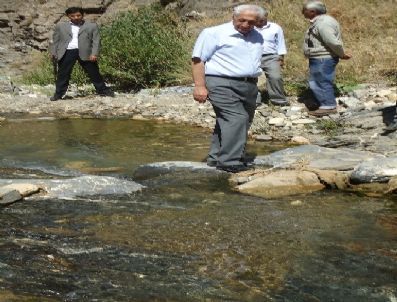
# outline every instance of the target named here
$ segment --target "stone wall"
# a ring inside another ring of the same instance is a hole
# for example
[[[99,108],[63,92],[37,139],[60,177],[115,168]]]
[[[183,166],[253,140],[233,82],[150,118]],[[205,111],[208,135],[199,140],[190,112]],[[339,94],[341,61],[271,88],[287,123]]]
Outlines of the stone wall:
[[[196,1],[190,0],[0,0],[0,37],[2,44],[0,47],[0,73],[4,78],[4,75],[10,75],[21,74],[31,61],[31,54],[33,50],[42,51],[47,51],[54,26],[60,20],[65,19],[64,12],[67,7],[74,6],[82,6],[87,12],[86,19],[94,20],[100,23],[106,22],[111,19],[114,15],[121,11],[130,10],[140,6],[147,5],[155,2],[159,2],[163,5],[176,10],[181,14],[194,16],[198,14],[208,15],[212,15],[218,12],[222,12],[226,9],[243,2],[238,0],[219,0],[215,1],[211,0]]]

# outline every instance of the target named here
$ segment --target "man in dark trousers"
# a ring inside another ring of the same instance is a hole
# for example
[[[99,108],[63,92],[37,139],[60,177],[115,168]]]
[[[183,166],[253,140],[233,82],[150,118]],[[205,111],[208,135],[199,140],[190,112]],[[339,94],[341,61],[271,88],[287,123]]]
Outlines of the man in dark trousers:
[[[89,77],[99,95],[114,97],[114,93],[106,85],[99,71],[97,61],[100,49],[100,38],[98,25],[84,20],[84,10],[80,7],[70,7],[65,12],[70,21],[59,23],[56,25],[53,36],[53,43],[51,49],[52,56],[58,62],[58,69],[56,83],[56,89],[55,94],[49,99],[52,101],[59,101],[66,93],[73,68],[77,60]]]
[[[254,116],[258,91],[257,84],[257,78],[261,73],[260,64],[263,51],[263,36],[253,28],[258,20],[263,17],[262,10],[257,5],[240,5],[234,8],[232,21],[224,24],[204,29],[196,41],[192,56],[192,63],[193,79],[195,84],[193,96],[197,102],[204,103],[208,99],[212,105],[216,115],[216,122],[211,145],[207,161],[208,165],[227,172],[236,173],[249,169],[245,163],[245,148],[247,141],[249,128]]]

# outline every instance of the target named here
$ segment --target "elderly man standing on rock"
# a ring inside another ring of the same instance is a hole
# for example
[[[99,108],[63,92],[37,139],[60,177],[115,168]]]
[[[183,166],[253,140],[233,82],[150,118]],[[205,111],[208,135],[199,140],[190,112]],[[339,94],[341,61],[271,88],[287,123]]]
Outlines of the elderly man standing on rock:
[[[345,53],[341,36],[341,31],[339,23],[332,17],[326,14],[326,6],[320,1],[309,1],[304,4],[303,11],[304,17],[310,20],[310,25],[305,34],[303,49],[305,55],[309,60],[309,71],[310,69],[309,85],[319,106],[318,110],[310,111],[308,114],[319,117],[335,113],[337,112],[336,108],[337,106],[334,91],[335,68],[340,59],[350,59],[351,55]]]
[[[259,20],[255,28],[262,34],[264,41],[262,59],[261,67],[266,76],[266,87],[270,102],[275,105],[279,105],[281,106],[288,105],[288,101],[286,97],[281,70],[284,64],[284,57],[287,52],[283,30],[280,25],[273,22],[269,22],[267,18],[268,16],[268,12],[264,7],[263,10],[264,17]]]
[[[193,96],[197,102],[204,103],[208,99],[211,103],[216,115],[216,122],[207,162],[208,166],[215,166],[220,170],[233,173],[244,171],[248,169],[244,161],[245,150],[249,128],[254,116],[258,89],[257,84],[257,78],[261,73],[260,65],[263,48],[263,36],[253,28],[258,20],[263,17],[261,8],[255,5],[240,5],[234,8],[232,22],[204,29],[199,36],[194,47],[192,58],[192,72],[195,86]]]

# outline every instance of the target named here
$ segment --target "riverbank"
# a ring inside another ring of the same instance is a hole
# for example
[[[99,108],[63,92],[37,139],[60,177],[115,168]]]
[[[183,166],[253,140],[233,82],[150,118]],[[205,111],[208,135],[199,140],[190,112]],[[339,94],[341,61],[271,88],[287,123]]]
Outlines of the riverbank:
[[[290,148],[268,155],[257,154],[255,159],[256,169],[246,173],[242,173],[231,179],[233,187],[242,192],[267,198],[311,192],[327,188],[335,188],[347,191],[357,191],[381,195],[395,192],[397,171],[395,164],[397,157],[397,146],[396,133],[384,132],[385,125],[393,119],[397,94],[396,87],[362,85],[347,95],[338,98],[338,113],[328,117],[314,118],[309,115],[304,102],[296,97],[289,97],[290,106],[279,107],[266,104],[262,104],[257,110],[251,130],[251,138],[261,141],[279,141],[293,145],[308,145],[307,148]],[[16,92],[0,95],[0,123],[9,123],[23,119],[37,119],[41,120],[82,118],[97,119],[120,119],[153,120],[164,122],[188,124],[211,129],[215,122],[215,115],[209,103],[198,104],[192,100],[192,87],[171,87],[163,89],[147,89],[134,94],[119,93],[113,98],[96,96],[92,94],[82,94],[72,89],[67,98],[56,102],[49,101],[48,94],[54,87],[19,87]],[[183,164],[175,162],[170,167],[186,168]],[[159,169],[163,170],[162,163]],[[194,169],[198,168],[192,163]]]
[[[343,146],[358,150],[362,150],[389,155],[397,155],[397,142],[395,133],[386,133],[383,128],[392,120],[397,99],[397,87],[390,87],[375,85],[361,85],[355,90],[344,96],[338,98],[339,107],[338,113],[328,117],[318,118],[311,117],[308,113],[305,105],[296,97],[289,97],[290,106],[280,107],[264,104],[258,108],[251,130],[251,136],[257,140],[266,141],[280,141],[301,144],[312,144],[331,148]],[[76,89],[70,93],[67,99],[56,102],[50,102],[48,96],[54,87],[25,86],[14,88],[14,92],[0,94],[0,118],[3,123],[14,118],[122,118],[141,120],[154,120],[178,123],[185,123],[211,129],[215,122],[215,115],[209,103],[198,104],[192,100],[192,87],[173,87],[161,89],[147,89],[135,94],[118,93],[115,98],[101,97],[91,94],[79,94]]]

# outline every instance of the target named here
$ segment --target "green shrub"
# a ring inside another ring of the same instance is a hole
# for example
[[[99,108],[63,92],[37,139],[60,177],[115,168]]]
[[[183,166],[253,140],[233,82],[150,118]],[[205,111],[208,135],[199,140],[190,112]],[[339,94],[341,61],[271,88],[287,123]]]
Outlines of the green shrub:
[[[53,63],[48,53],[42,53],[38,59],[37,65],[32,71],[28,72],[23,76],[22,81],[23,83],[30,84],[46,85],[55,83],[54,68]],[[73,70],[70,83],[80,86],[90,82],[84,71],[77,62]]]
[[[341,121],[337,121],[332,119],[322,119],[317,121],[317,125],[320,130],[324,131],[324,133],[328,136],[333,137],[343,133],[343,130],[345,126]]]
[[[190,50],[186,44],[187,35],[179,19],[170,12],[164,10],[159,4],[141,8],[137,11],[119,14],[112,23],[102,28],[102,50],[100,63],[102,72],[106,79],[120,88],[135,88],[163,86],[175,82],[178,70],[188,68]]]

